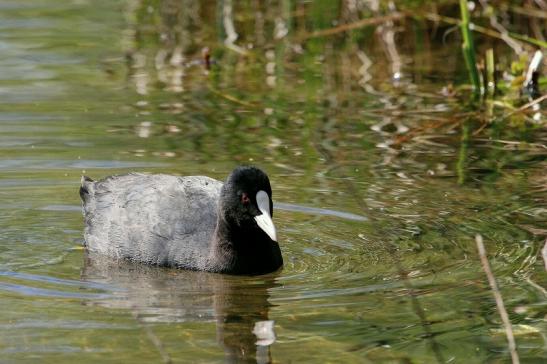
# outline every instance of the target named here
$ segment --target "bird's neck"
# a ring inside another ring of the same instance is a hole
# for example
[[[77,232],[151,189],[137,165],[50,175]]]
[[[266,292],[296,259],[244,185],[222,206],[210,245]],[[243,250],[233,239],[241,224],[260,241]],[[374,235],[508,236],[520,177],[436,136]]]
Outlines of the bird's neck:
[[[239,274],[257,274],[271,272],[277,270],[282,264],[281,252],[277,243],[273,241],[255,224],[250,223],[241,225],[228,220],[223,216],[219,216],[218,219],[212,246],[210,258],[215,260],[218,266],[225,268],[221,272]]]

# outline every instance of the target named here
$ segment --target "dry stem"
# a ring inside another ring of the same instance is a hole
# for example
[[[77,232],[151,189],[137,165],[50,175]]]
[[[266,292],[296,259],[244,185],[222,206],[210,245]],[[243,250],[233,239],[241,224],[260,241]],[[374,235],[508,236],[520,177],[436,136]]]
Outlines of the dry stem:
[[[520,363],[516,348],[516,344],[515,342],[511,324],[500,292],[493,274],[490,267],[481,235],[477,234],[475,238],[477,246],[483,269],[487,277],[494,296],[499,313],[505,328],[509,349],[513,364],[518,364]]]
[[[546,272],[547,270],[547,240],[546,238],[545,244],[542,250],[542,256],[544,261]]]

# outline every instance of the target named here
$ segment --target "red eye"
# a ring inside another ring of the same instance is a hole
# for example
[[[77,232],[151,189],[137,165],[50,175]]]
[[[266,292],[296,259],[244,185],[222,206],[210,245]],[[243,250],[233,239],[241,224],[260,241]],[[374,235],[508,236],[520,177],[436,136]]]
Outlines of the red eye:
[[[241,200],[241,201],[243,204],[247,204],[251,201],[250,200],[247,194],[246,193],[242,193]]]

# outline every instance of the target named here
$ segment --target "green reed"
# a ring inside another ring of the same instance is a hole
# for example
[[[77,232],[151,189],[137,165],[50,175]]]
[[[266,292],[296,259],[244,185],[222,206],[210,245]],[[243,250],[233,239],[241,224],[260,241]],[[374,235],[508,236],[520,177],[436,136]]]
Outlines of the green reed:
[[[463,39],[462,48],[465,61],[471,82],[474,87],[475,93],[480,93],[481,89],[479,73],[476,65],[475,50],[473,38],[472,33],[470,27],[470,15],[468,9],[467,0],[460,0],[461,26],[460,24]]]

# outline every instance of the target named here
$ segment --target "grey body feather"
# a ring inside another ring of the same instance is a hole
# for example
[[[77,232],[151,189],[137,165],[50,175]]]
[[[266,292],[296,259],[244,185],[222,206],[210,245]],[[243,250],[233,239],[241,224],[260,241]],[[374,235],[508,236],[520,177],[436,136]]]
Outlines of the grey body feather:
[[[219,197],[222,183],[209,177],[199,176],[179,177],[159,174],[151,175],[132,173],[126,175],[112,176],[96,182],[83,176],[80,194],[83,200],[83,212],[85,220],[85,246],[91,251],[122,259],[127,259],[155,265],[170,266],[196,270],[207,270],[210,250],[216,227]]]

